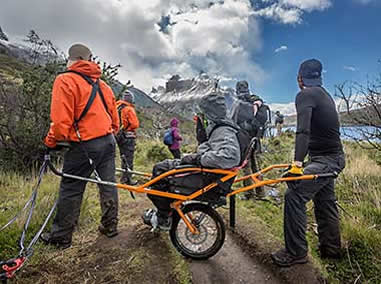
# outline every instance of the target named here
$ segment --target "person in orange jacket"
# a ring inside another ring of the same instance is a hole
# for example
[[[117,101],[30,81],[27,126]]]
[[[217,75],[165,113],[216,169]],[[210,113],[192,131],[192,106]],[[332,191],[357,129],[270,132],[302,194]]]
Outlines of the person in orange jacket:
[[[120,150],[120,154],[122,163],[122,168],[126,170],[128,169],[133,170],[133,166],[134,154],[136,142],[136,130],[139,126],[139,121],[136,113],[134,103],[135,105],[134,95],[128,90],[124,92],[122,99],[117,102],[118,107],[122,124],[122,126],[119,132],[116,136],[118,144]],[[121,178],[121,183],[124,183],[132,185],[137,184],[131,180],[131,174],[124,172]]]
[[[92,56],[89,48],[81,44],[75,44],[70,47],[67,67],[67,71],[57,76],[53,85],[51,105],[51,126],[45,141],[47,148],[57,148],[57,142],[64,141],[69,142],[71,148],[65,153],[63,165],[63,173],[81,176],[88,178],[95,170],[102,180],[115,182],[115,140],[113,134],[119,132],[119,121],[114,94],[109,86],[99,78],[102,72],[100,67],[91,60]],[[41,234],[41,238],[46,244],[51,244],[63,249],[71,246],[73,230],[78,221],[83,195],[87,182],[63,177],[60,184],[57,210],[50,233]],[[102,214],[99,231],[109,237],[117,236],[118,210],[118,192],[114,186],[106,185],[99,185],[100,199]],[[95,94],[95,98],[91,104],[89,99],[93,90],[92,82],[99,85],[99,89]],[[87,112],[84,112],[85,106],[90,105]]]

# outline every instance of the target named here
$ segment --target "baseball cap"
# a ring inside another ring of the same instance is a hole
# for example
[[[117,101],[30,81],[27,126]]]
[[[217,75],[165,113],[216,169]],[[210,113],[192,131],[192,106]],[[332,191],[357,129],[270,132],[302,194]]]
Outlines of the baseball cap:
[[[310,59],[305,61],[300,65],[300,66],[298,74],[302,79],[305,86],[321,86],[322,84],[322,80],[321,76],[323,67],[322,68],[322,63],[318,60],[314,59]]]
[[[68,52],[69,56],[69,58],[68,59],[73,61],[82,60],[88,60],[91,58],[92,54],[89,48],[86,46],[82,44],[75,44],[70,47]]]

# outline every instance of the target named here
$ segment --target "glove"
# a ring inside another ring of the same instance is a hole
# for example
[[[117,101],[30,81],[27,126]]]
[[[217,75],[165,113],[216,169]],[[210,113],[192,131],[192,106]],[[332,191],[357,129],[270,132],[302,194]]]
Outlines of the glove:
[[[300,167],[293,163],[282,176],[283,177],[294,177],[303,175],[303,167]]]
[[[181,159],[180,164],[183,165],[200,165],[200,161],[201,157],[199,154],[188,154],[190,155],[186,155]]]
[[[64,149],[70,149],[71,147],[70,143],[65,141],[61,141],[56,143],[56,146],[52,147],[46,146],[46,152],[48,153],[52,151],[60,151]]]

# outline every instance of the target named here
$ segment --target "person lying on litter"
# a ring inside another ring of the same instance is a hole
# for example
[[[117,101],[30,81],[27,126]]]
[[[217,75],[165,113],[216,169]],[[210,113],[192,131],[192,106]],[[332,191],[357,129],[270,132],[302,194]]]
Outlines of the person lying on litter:
[[[200,108],[205,114],[208,124],[206,131],[208,140],[199,145],[197,153],[186,155],[182,159],[168,160],[163,161],[155,165],[153,169],[153,178],[180,165],[193,165],[199,167],[211,168],[228,169],[238,166],[241,160],[240,144],[237,137],[238,127],[230,120],[226,116],[227,108],[226,110],[225,99],[223,95],[217,92],[204,97],[199,104]],[[152,209],[146,210],[143,216],[143,222],[154,227],[158,227],[163,230],[169,230],[172,222],[172,210],[170,205],[173,200],[163,197],[148,195],[158,210]],[[153,185],[154,189],[166,191],[170,191],[170,185],[159,182]],[[204,186],[196,187],[195,190],[202,188]]]

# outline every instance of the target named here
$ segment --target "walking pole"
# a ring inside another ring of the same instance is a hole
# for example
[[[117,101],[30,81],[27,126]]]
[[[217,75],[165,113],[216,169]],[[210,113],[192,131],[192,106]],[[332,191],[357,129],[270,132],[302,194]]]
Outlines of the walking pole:
[[[236,220],[236,204],[235,195],[231,195],[233,196],[230,196],[229,209],[229,221],[231,230],[233,230],[234,232]]]

